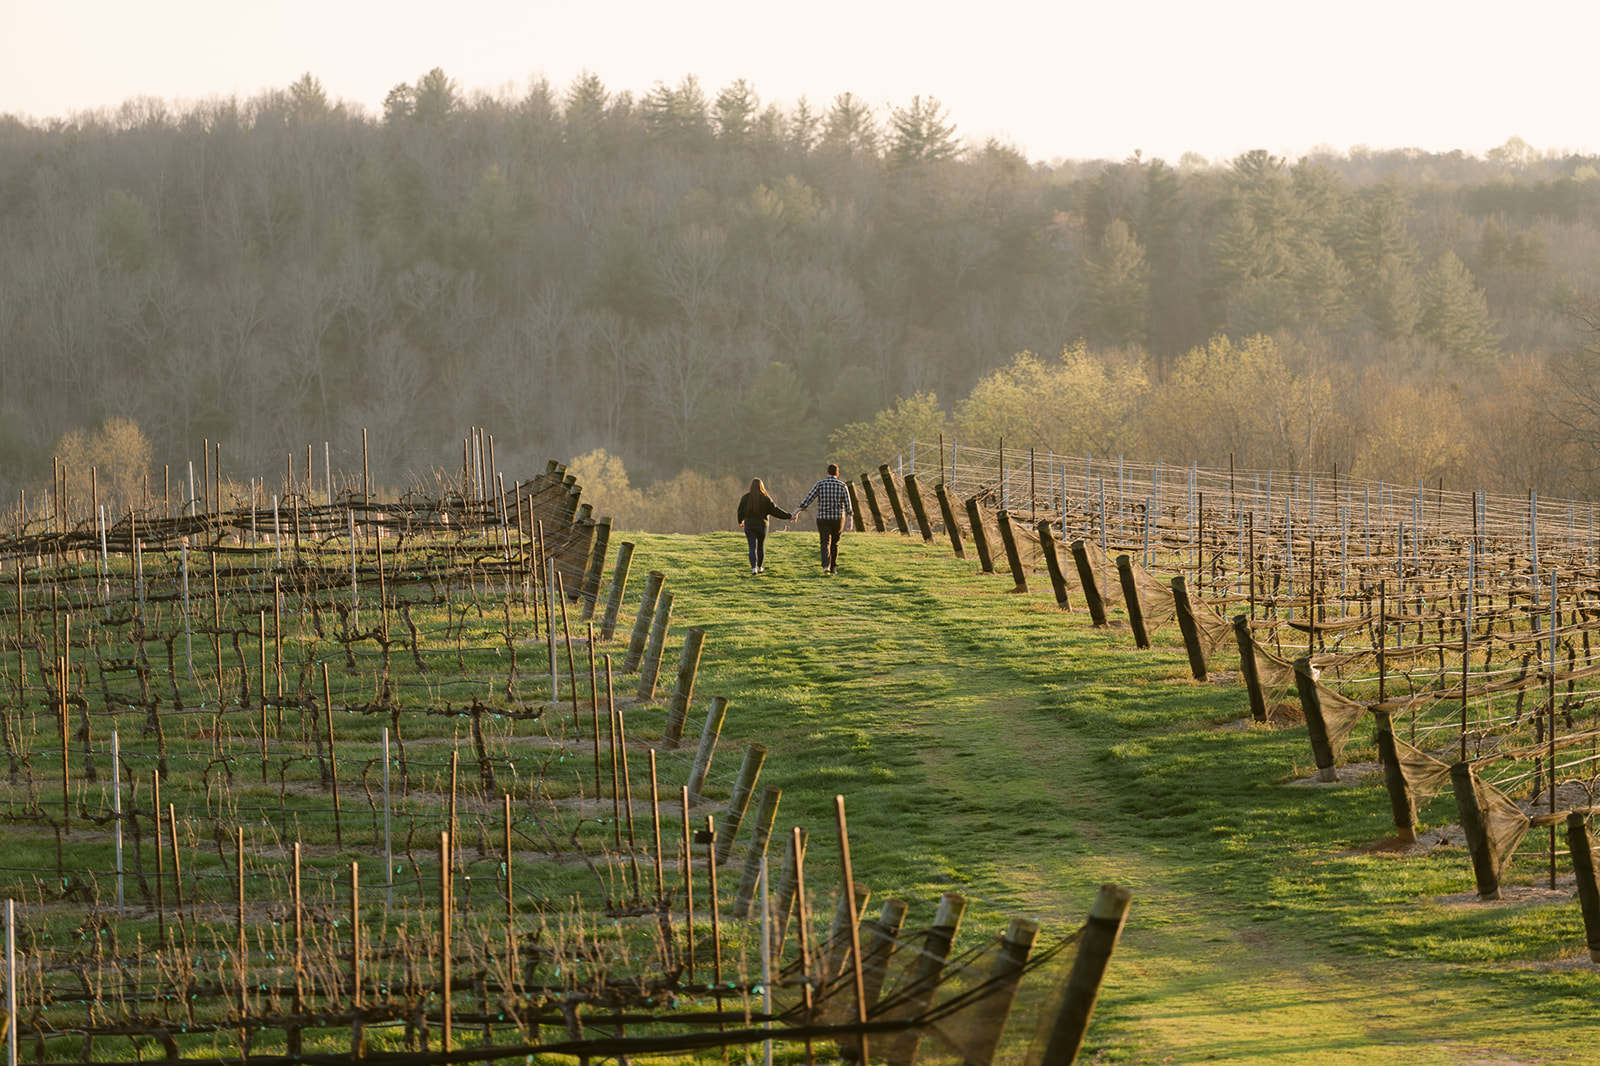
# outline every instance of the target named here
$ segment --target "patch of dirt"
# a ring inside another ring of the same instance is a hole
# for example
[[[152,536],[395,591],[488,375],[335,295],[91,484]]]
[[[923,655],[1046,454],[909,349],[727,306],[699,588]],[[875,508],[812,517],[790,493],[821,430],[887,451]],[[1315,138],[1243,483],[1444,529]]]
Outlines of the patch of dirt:
[[[1248,717],[1227,722],[1218,727],[1219,731],[1230,732],[1242,732],[1257,729],[1271,731],[1296,728],[1304,725],[1303,712],[1299,706],[1285,702],[1272,704],[1268,709],[1266,722],[1258,722]]]
[[[1343,764],[1334,768],[1335,780],[1330,781],[1320,780],[1317,774],[1289,782],[1290,787],[1332,787],[1349,786],[1368,783],[1374,775],[1381,775],[1381,765],[1375,762]]]
[[[1550,887],[1547,877],[1534,884],[1524,885],[1502,884],[1500,891],[1500,900],[1483,900],[1475,890],[1467,892],[1435,897],[1434,902],[1445,906],[1502,908],[1535,904],[1559,904],[1570,903],[1576,896],[1576,881],[1570,874],[1563,876],[1558,874],[1554,888]]]
[[[1437,849],[1452,849],[1464,847],[1465,841],[1459,825],[1451,825],[1428,830],[1417,835],[1415,842],[1405,843],[1393,837],[1342,851],[1340,855],[1387,855],[1397,857],[1411,857],[1428,853]]]

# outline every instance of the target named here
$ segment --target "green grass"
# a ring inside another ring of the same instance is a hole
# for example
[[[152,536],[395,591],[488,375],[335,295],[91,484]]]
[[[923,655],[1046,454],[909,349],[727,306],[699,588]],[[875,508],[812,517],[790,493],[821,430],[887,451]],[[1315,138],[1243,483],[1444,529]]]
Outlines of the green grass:
[[[968,923],[995,931],[1011,916],[1033,917],[1060,931],[1081,922],[1101,882],[1118,882],[1134,891],[1133,906],[1083,1059],[1131,1063],[1247,1058],[1257,1062],[1591,1061],[1600,978],[1586,960],[1576,902],[1502,907],[1443,901],[1474,888],[1469,859],[1460,847],[1406,859],[1355,850],[1392,834],[1386,796],[1377,778],[1337,789],[1289,786],[1313,767],[1305,730],[1220,729],[1248,714],[1242,687],[1227,679],[1195,684],[1173,631],[1158,633],[1155,650],[1138,652],[1119,621],[1097,632],[1083,613],[1061,614],[1047,591],[1014,596],[1009,578],[980,575],[946,548],[893,536],[847,536],[838,577],[820,575],[810,534],[773,535],[765,575],[748,575],[742,536],[639,537],[635,565],[664,570],[677,597],[673,624],[708,629],[697,695],[731,698],[725,737],[771,748],[763,781],[785,789],[779,822],[810,827],[809,878],[833,877],[832,796],[846,796],[857,878],[912,903],[911,921],[927,920],[940,892],[958,889],[972,900]],[[1537,833],[1512,868],[1510,880],[1535,884],[1544,867]],[[1422,813],[1425,828],[1455,820],[1448,795]],[[1346,761],[1376,757],[1363,729]]]

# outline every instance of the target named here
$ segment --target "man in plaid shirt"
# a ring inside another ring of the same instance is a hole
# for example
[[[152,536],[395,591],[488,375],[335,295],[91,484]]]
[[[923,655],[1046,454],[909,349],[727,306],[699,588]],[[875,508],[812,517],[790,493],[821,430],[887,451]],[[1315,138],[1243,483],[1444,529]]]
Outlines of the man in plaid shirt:
[[[817,504],[816,519],[820,539],[821,563],[825,574],[836,574],[838,547],[845,520],[852,514],[846,485],[838,477],[837,464],[828,464],[827,477],[817,482],[796,509],[796,513],[803,511],[815,500]]]

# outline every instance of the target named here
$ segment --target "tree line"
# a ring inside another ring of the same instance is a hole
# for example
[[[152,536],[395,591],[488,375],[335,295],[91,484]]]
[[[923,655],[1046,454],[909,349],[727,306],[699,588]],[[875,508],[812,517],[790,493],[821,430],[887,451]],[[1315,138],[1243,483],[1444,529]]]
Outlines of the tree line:
[[[1016,145],[964,141],[944,106],[925,96],[882,109],[846,93],[825,104],[767,102],[744,80],[710,92],[692,76],[639,93],[609,89],[594,74],[513,94],[468,92],[439,69],[391,90],[379,115],[330,99],[313,75],[255,97],[176,105],[152,99],[40,123],[0,115],[0,491],[44,481],[64,445],[143,434],[152,464],[180,464],[220,441],[231,469],[259,471],[326,439],[345,455],[367,427],[374,472],[397,485],[415,471],[458,466],[463,426],[493,427],[504,471],[603,448],[645,483],[681,476],[800,478],[873,436],[912,423],[1058,449],[1311,469],[1512,489],[1586,492],[1600,406],[1587,374],[1595,335],[1585,296],[1600,290],[1600,159],[1541,155],[1516,140],[1484,156],[1356,149],[1285,160],[1257,150],[1231,160],[1030,161]]]

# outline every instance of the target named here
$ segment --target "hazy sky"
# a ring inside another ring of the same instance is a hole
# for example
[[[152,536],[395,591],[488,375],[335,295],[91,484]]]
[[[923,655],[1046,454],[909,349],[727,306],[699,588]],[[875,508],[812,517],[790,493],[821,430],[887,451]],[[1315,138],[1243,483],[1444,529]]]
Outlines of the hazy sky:
[[[941,100],[964,139],[1007,139],[1033,158],[1121,158],[1137,150],[1175,162],[1185,151],[1218,160],[1255,147],[1293,156],[1319,146],[1485,151],[1517,135],[1537,149],[1600,150],[1594,71],[1600,5],[1590,0],[1319,0],[1082,0],[951,4],[824,0],[788,4],[722,0],[524,0],[275,0],[253,4],[193,0],[0,0],[0,111],[42,118],[115,105],[140,94],[181,102],[282,88],[309,70],[332,95],[377,110],[389,88],[439,65],[466,90],[521,90],[540,75],[562,90],[585,68],[598,74],[609,89],[636,92],[695,73],[709,94],[741,76],[754,84],[763,101],[788,106],[804,94],[816,107],[849,90],[886,112],[920,94]]]

